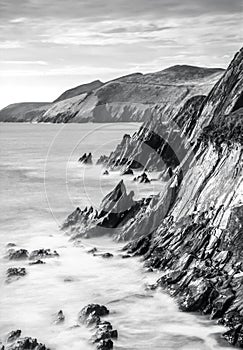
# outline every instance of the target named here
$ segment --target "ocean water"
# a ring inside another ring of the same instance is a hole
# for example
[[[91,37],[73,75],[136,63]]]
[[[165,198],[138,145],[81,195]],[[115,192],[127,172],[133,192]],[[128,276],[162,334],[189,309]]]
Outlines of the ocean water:
[[[140,350],[215,350],[223,348],[215,341],[216,335],[223,329],[204,317],[180,312],[174,300],[163,291],[148,291],[145,287],[160,277],[158,273],[146,273],[138,259],[122,259],[120,250],[122,246],[105,237],[94,240],[83,240],[79,246],[74,246],[59,228],[66,217],[77,206],[93,205],[97,209],[101,200],[121,179],[119,173],[113,172],[108,176],[103,175],[104,169],[100,166],[82,166],[76,160],[85,152],[92,152],[95,160],[102,154],[108,154],[121,139],[124,133],[132,133],[139,128],[139,124],[72,124],[68,125],[38,124],[0,124],[0,210],[1,214],[0,241],[0,340],[11,330],[22,329],[22,335],[34,337],[54,350],[87,350],[95,348],[88,340],[92,334],[91,330],[82,326],[77,327],[78,312],[89,303],[105,304],[110,310],[110,314],[107,318],[118,331],[119,337],[113,349]],[[59,257],[46,260],[46,264],[29,266],[27,261],[10,261],[6,258],[7,252],[6,244],[12,241],[19,248],[31,250],[41,248],[50,248],[58,251]],[[132,176],[125,176],[125,182],[128,190],[134,189],[136,199],[163,190],[163,184],[159,181],[155,181],[150,184],[137,184],[132,181]],[[7,267],[26,267],[27,275],[19,280],[5,284]],[[109,260],[87,254],[87,249],[97,246],[100,252],[112,252],[115,256]],[[62,308],[66,318],[62,325],[53,324],[54,316]],[[155,179],[157,174],[151,174]]]

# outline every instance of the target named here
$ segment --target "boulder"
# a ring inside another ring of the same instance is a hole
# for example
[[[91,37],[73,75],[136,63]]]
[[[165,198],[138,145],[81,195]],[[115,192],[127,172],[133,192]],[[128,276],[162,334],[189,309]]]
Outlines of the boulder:
[[[106,169],[103,173],[103,175],[109,175],[109,171],[107,170]]]
[[[62,310],[60,310],[55,316],[55,318],[54,323],[57,324],[63,323],[65,320],[65,316]]]
[[[89,304],[80,311],[79,316],[79,322],[87,325],[88,326],[93,325],[97,325],[101,319],[99,318],[109,314],[109,310],[103,305],[95,304]]]
[[[28,251],[26,249],[22,249],[16,250],[12,249],[10,250],[9,251],[9,259],[12,260],[19,260],[28,259],[29,255]]]

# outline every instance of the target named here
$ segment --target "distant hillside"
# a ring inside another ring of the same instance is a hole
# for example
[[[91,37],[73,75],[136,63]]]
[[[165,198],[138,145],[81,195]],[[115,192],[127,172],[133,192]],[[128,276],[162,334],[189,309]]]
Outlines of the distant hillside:
[[[149,118],[153,114],[155,109],[163,110],[164,109],[179,107],[189,98],[195,95],[206,95],[223,74],[224,70],[219,68],[206,68],[183,65],[177,65],[158,72],[145,74],[140,73],[136,73],[120,77],[106,83],[97,80],[88,84],[84,84],[66,91],[62,94],[52,103],[28,103],[14,104],[5,108],[0,111],[0,121],[13,121],[66,123],[71,122],[81,123],[89,121],[94,122],[121,122],[144,121]]]
[[[90,83],[81,85],[74,88],[68,90],[61,94],[54,102],[57,102],[70,98],[86,93],[88,93],[92,91],[97,89],[103,85],[105,84],[98,80],[97,80]]]
[[[21,103],[17,103],[9,105],[1,110],[0,113],[0,121],[3,122],[30,122],[37,117],[39,117],[45,113],[51,105],[51,103],[45,102],[26,102]]]

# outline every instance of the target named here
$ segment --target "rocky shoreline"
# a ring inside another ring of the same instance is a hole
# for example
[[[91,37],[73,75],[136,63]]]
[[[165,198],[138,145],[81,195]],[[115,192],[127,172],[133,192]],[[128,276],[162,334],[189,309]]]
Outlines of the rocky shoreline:
[[[93,209],[77,210],[70,215],[64,225],[71,235],[73,239],[95,235],[110,234],[117,240],[131,240],[125,248],[128,256],[142,256],[147,269],[162,271],[162,276],[152,288],[163,288],[175,297],[182,311],[203,313],[227,328],[222,337],[231,345],[242,348],[243,343],[243,198],[242,153],[243,138],[243,48],[235,56],[225,73],[212,89],[208,96],[196,96],[191,98],[175,114],[161,110],[156,110],[156,117],[150,119],[131,137],[125,134],[122,141],[109,156],[102,156],[98,163],[104,163],[108,171],[115,169],[127,169],[156,170],[160,172],[160,176],[167,184],[164,192],[143,200],[136,206],[121,182],[102,202],[100,212],[93,214]],[[100,228],[111,228],[108,232]],[[127,210],[122,209],[129,203]]]

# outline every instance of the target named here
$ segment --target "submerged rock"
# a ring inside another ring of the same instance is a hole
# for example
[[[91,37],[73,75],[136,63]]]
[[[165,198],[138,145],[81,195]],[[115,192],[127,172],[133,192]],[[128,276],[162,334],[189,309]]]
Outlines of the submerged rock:
[[[107,170],[106,169],[103,173],[103,175],[109,175],[109,171]]]
[[[6,272],[7,277],[6,282],[9,283],[17,280],[22,277],[26,275],[26,269],[24,268],[18,268],[14,267],[12,268],[8,268],[7,273]]]
[[[112,254],[108,252],[101,255],[103,258],[109,258],[113,257],[113,254]]]
[[[45,264],[45,262],[39,259],[37,260],[36,260],[32,262],[29,263],[29,265],[34,265]]]

